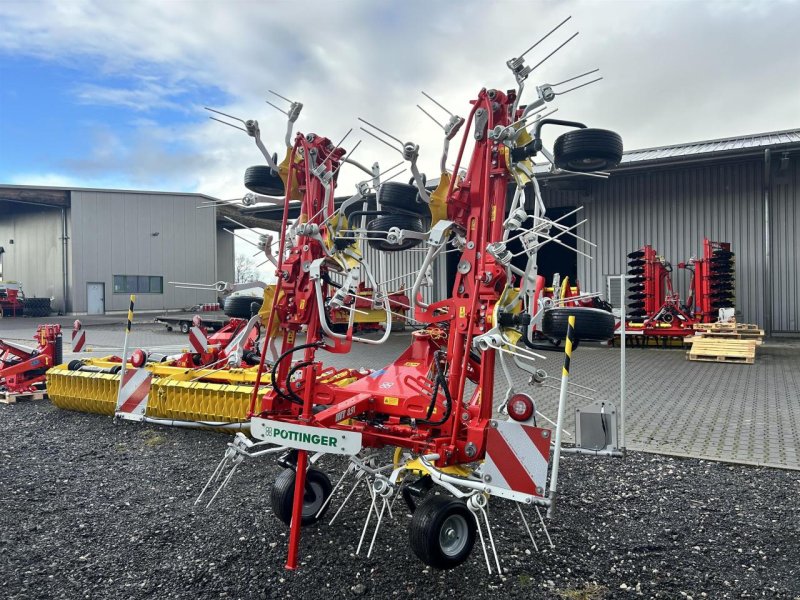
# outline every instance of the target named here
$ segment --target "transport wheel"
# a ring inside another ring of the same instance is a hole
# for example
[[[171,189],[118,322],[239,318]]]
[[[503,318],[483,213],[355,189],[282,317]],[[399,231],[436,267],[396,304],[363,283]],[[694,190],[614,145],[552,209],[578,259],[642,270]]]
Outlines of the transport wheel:
[[[375,194],[366,195],[366,209],[365,206],[364,201],[358,202],[353,205],[349,206],[344,210],[344,214],[347,219],[351,229],[353,225],[360,225],[360,216],[356,215],[354,224],[352,214],[362,210],[373,211],[377,210],[376,198]],[[367,217],[368,220],[373,217]],[[391,182],[387,182],[386,186]]]
[[[468,557],[475,542],[476,528],[475,519],[464,501],[448,496],[430,495],[418,505],[413,515],[410,528],[410,546],[419,559],[425,564],[438,569],[451,569],[463,563]]]
[[[542,331],[545,336],[556,339],[566,339],[568,320],[570,316],[575,316],[574,336],[576,340],[587,341],[605,341],[613,338],[615,322],[612,314],[603,310],[585,307],[561,307],[545,310],[542,321]]]
[[[386,241],[387,233],[390,228],[395,227],[421,233],[424,229],[420,218],[413,216],[398,214],[390,214],[388,215],[382,215],[369,222],[367,226],[368,236],[371,238],[379,238],[369,240],[369,245],[376,250],[388,252],[394,252],[408,249],[416,246],[420,244],[421,240],[417,239],[407,239],[401,244],[392,244]]]
[[[553,150],[555,166],[567,170],[583,172],[588,172],[604,170],[618,165],[622,157],[623,145],[621,137],[616,132],[600,129],[586,128],[570,131],[563,134],[556,139]]]
[[[267,166],[258,165],[247,168],[244,175],[244,184],[247,189],[258,194],[270,196],[285,196],[285,188],[283,182],[279,176]]]
[[[627,257],[631,259],[639,258],[644,256],[645,255],[644,251],[640,250],[636,250],[629,253],[628,253]]]
[[[329,478],[324,472],[314,469],[309,469],[306,474],[306,481],[301,524],[305,526],[317,522],[324,514],[329,506],[326,502],[332,491],[332,486]],[[288,526],[291,522],[296,474],[294,469],[288,467],[277,478],[271,489],[271,507],[276,516]],[[318,514],[325,503],[325,509],[318,516]]]
[[[380,188],[378,199],[383,210],[398,209],[409,212],[424,218],[430,216],[430,211],[428,205],[418,200],[418,191],[416,186],[399,182],[390,181],[383,184]]]
[[[646,264],[646,261],[642,259],[633,259],[635,260],[630,260],[628,263],[629,267],[633,267],[642,266]]]
[[[180,328],[181,333],[186,334],[188,334],[190,329],[191,325],[188,321],[182,321],[179,326]]]
[[[231,296],[226,299],[223,310],[224,314],[230,317],[235,318],[249,319],[251,316],[251,305],[255,303],[260,307],[263,302],[263,297],[247,295],[248,296]]]
[[[629,269],[628,274],[634,276],[638,275],[642,275],[644,273],[644,269],[641,267],[637,267]]]

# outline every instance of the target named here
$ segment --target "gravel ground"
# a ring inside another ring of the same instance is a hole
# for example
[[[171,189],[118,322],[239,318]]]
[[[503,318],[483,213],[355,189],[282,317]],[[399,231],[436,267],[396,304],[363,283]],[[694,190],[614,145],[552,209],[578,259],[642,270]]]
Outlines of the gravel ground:
[[[634,453],[622,460],[567,456],[562,463],[563,496],[550,531],[557,548],[534,552],[511,503],[497,502],[491,515],[505,578],[488,575],[478,545],[465,565],[445,573],[424,568],[408,547],[408,517],[400,502],[394,520],[381,530],[373,559],[353,556],[368,505],[365,496],[348,505],[344,520],[305,529],[298,572],[284,571],[288,529],[269,513],[268,493],[279,468],[270,458],[246,462],[224,494],[210,510],[195,510],[192,503],[224,450],[226,438],[219,434],[114,423],[106,417],[60,411],[44,401],[0,407],[0,595],[5,598],[329,598],[378,597],[473,598],[496,597],[588,599],[642,597],[679,598],[800,598],[800,473]],[[343,463],[331,458],[327,469],[335,483]],[[535,530],[541,548],[545,538]]]

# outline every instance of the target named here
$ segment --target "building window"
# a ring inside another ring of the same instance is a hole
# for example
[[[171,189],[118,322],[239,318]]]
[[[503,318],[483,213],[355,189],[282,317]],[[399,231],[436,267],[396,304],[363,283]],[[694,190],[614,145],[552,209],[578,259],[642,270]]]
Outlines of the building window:
[[[159,276],[116,275],[113,275],[113,292],[121,294],[139,293],[140,294],[163,294],[163,277]]]

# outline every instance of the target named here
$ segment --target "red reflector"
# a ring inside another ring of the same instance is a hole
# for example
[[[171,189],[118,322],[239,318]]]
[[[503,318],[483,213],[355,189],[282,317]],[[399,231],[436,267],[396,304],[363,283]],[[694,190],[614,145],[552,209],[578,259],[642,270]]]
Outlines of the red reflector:
[[[514,394],[510,400],[507,406],[508,413],[511,418],[517,421],[526,421],[530,419],[534,411],[534,402],[527,394]]]
[[[130,361],[133,366],[137,368],[142,367],[145,363],[147,358],[145,352],[140,349],[136,349],[131,355]]]

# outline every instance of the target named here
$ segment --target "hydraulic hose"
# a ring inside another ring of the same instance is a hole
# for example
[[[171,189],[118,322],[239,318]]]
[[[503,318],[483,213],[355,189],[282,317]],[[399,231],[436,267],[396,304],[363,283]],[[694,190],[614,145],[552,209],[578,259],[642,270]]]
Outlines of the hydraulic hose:
[[[282,398],[288,401],[295,403],[295,400],[284,392],[279,385],[277,373],[278,368],[281,362],[295,352],[301,350],[314,347],[319,347],[320,343],[308,343],[292,347],[280,355],[274,362],[271,372],[271,384],[275,392]]]

